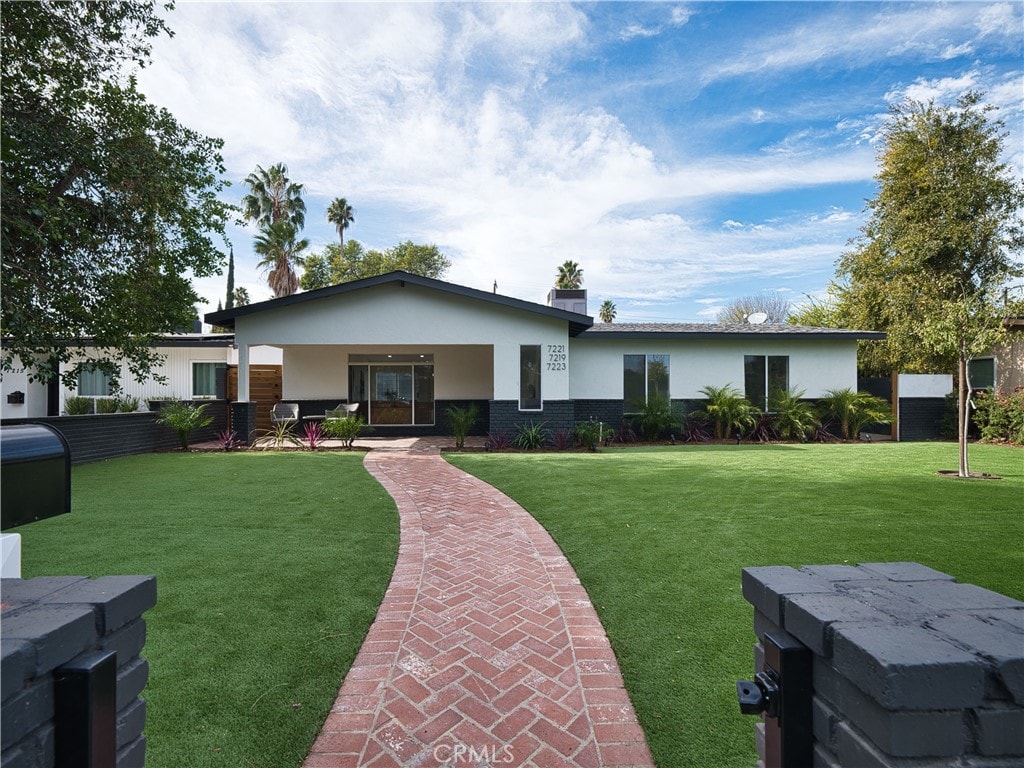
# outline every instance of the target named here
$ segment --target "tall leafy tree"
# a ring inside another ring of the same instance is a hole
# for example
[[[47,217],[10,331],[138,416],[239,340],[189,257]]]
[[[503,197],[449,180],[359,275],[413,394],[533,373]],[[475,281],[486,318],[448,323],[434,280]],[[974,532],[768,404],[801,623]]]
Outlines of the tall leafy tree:
[[[268,284],[276,298],[292,295],[299,290],[299,281],[295,268],[302,266],[304,261],[302,253],[309,245],[308,239],[298,239],[298,231],[295,224],[287,220],[283,220],[264,226],[254,240],[254,250],[261,258],[258,266],[266,271],[268,276]]]
[[[568,260],[559,266],[556,278],[555,288],[562,289],[579,289],[583,282],[583,272],[578,263]]]
[[[345,198],[341,197],[332,201],[327,210],[326,219],[335,225],[338,234],[341,247],[344,248],[344,233],[354,220],[354,211]]]
[[[970,358],[990,348],[1002,334],[1002,319],[997,303],[1000,288],[1011,278],[1022,274],[1020,255],[1024,249],[1024,227],[1021,215],[1024,198],[1022,185],[1003,160],[1003,122],[990,119],[992,108],[982,105],[979,93],[968,93],[951,106],[910,101],[893,109],[885,130],[879,157],[879,193],[868,205],[871,215],[855,248],[839,260],[842,310],[861,328],[886,330],[888,339],[868,350],[876,367],[909,371],[958,371],[959,475],[969,475],[967,448],[968,398],[967,364]]]
[[[786,322],[791,310],[791,303],[788,298],[776,292],[763,292],[759,294],[741,297],[730,301],[723,309],[718,312],[716,319],[717,323],[736,324],[745,323],[750,315],[758,313],[763,313],[767,315],[767,322],[771,324],[782,324]]]
[[[305,291],[379,275],[398,270],[436,279],[442,278],[451,266],[450,260],[433,244],[425,245],[406,241],[384,251],[372,249],[366,250],[358,240],[349,240],[343,247],[333,243],[326,246],[322,252],[312,255],[305,260],[305,271],[299,283]]]
[[[3,286],[0,330],[5,338],[0,366],[8,371],[18,358],[34,379],[53,379],[63,363],[87,354],[86,365],[116,375],[123,358],[136,379],[148,378],[161,358],[152,345],[159,335],[190,324],[198,298],[186,274],[202,277],[217,273],[223,260],[213,241],[222,238],[231,207],[217,199],[224,186],[220,142],[181,126],[168,111],[151,106],[136,88],[134,72],[149,61],[152,37],[171,32],[151,1],[127,3],[74,2],[0,3],[3,52],[0,103],[3,172],[0,178]],[[67,370],[64,381],[72,386],[77,371]],[[88,349],[80,342],[88,336],[96,341]]]
[[[287,166],[283,163],[278,163],[266,169],[258,165],[255,171],[247,176],[244,182],[251,191],[242,198],[242,207],[244,217],[262,227],[289,219],[300,231],[304,226],[305,204],[302,198],[303,185],[293,182],[289,179]]]
[[[610,299],[606,299],[602,304],[599,310],[599,317],[603,323],[613,323],[617,313],[615,304]]]

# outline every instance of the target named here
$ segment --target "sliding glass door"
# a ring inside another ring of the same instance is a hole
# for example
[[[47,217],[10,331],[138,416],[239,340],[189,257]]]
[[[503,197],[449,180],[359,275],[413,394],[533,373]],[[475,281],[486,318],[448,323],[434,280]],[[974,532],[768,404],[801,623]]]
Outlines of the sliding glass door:
[[[359,412],[369,425],[434,425],[434,401],[433,361],[431,355],[351,355],[349,367],[349,401],[361,403]]]

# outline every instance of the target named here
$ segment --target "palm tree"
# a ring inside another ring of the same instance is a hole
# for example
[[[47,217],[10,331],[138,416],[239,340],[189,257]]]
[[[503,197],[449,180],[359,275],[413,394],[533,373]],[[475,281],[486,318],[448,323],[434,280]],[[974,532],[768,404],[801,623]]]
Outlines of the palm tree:
[[[248,176],[244,183],[249,186],[251,192],[242,198],[243,216],[261,226],[275,224],[283,220],[289,220],[294,223],[297,230],[304,227],[305,204],[302,199],[303,185],[290,182],[287,175],[288,169],[284,163],[277,163],[266,170],[257,164],[256,171]]]
[[[303,265],[304,260],[300,254],[309,246],[309,239],[296,240],[298,231],[296,225],[286,219],[262,227],[260,233],[254,238],[254,251],[263,258],[257,266],[269,271],[267,279],[275,298],[292,295],[298,291],[300,283],[294,267]]]
[[[719,387],[709,385],[699,390],[706,398],[703,409],[695,412],[698,417],[706,418],[714,424],[716,439],[725,439],[735,430],[737,434],[741,430],[754,426],[756,410],[738,389],[730,385]]]
[[[234,299],[234,306],[239,307],[248,305],[250,302],[250,297],[247,290],[243,285],[235,288],[233,293]]]
[[[612,323],[616,316],[616,306],[610,299],[606,299],[602,304],[599,310],[599,317],[603,323]]]
[[[576,262],[568,260],[558,267],[558,271],[555,288],[560,289],[579,289],[583,281],[583,271]]]
[[[327,210],[326,217],[329,222],[335,225],[340,239],[340,243],[343,248],[344,244],[344,232],[354,220],[354,211],[345,198],[341,197],[332,201]]]

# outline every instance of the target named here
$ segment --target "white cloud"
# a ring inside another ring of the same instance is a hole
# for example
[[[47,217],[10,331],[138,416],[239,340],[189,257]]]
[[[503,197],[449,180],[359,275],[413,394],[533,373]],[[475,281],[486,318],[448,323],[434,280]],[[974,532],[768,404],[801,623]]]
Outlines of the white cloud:
[[[170,21],[178,36],[157,46],[155,63],[140,78],[143,89],[190,127],[226,140],[225,155],[231,177],[242,179],[256,165],[287,161],[293,179],[306,183],[311,220],[317,205],[343,193],[357,209],[357,226],[386,208],[391,242],[367,243],[383,248],[405,238],[436,242],[453,259],[452,281],[489,290],[496,279],[502,292],[540,301],[557,265],[569,257],[584,265],[591,294],[615,299],[623,321],[644,302],[650,317],[682,296],[697,296],[724,281],[746,277],[778,284],[779,277],[820,272],[824,283],[858,220],[856,215],[823,203],[815,214],[773,222],[742,210],[704,220],[701,207],[714,200],[763,196],[832,185],[869,182],[875,172],[873,116],[836,118],[834,129],[796,128],[765,151],[723,149],[691,154],[684,150],[667,154],[639,139],[627,116],[565,91],[563,76],[579,51],[594,56],[591,24],[584,13],[569,4],[303,4],[264,4],[180,4]],[[900,8],[856,25],[837,24],[833,13],[799,30],[765,36],[710,72],[714,79],[756,70],[791,68],[835,58],[882,57],[902,42],[934,56],[968,41],[946,34],[933,45],[921,31],[970,27],[967,11],[958,6]],[[992,81],[980,66],[976,71],[892,88],[890,96],[954,89],[957,83]],[[756,95],[733,116],[746,129],[769,118],[806,126],[783,105],[749,108]],[[251,235],[239,232],[235,278],[258,299],[270,294],[243,256]],[[637,34],[688,24],[694,11],[681,4],[655,21],[635,25]],[[994,82],[1000,99],[1020,103],[1020,73]],[[799,108],[817,98],[816,111],[836,115],[841,97],[809,94]],[[224,292],[220,278],[201,288],[215,300]]]
[[[780,33],[761,36],[734,55],[704,72],[704,82],[755,73],[775,72],[835,61],[854,67],[897,57],[910,57],[943,60],[963,45],[964,54],[974,49],[971,36],[977,28],[981,37],[1001,37],[1009,48],[1019,49],[1020,14],[1007,4],[986,7],[973,3],[909,3],[901,6],[882,6],[872,15],[861,13],[856,4],[849,6],[831,4],[811,21]]]
[[[627,41],[636,38],[647,38],[659,35],[662,31],[662,27],[646,27],[642,25],[633,23],[627,26],[619,32],[620,39]]]

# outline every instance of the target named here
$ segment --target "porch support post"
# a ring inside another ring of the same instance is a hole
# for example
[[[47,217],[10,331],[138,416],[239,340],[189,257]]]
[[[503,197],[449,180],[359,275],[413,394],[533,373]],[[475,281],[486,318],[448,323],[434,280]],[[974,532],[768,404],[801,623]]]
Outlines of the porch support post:
[[[251,444],[253,440],[256,426],[256,402],[250,402],[249,393],[249,344],[238,344],[237,389],[237,398],[231,405],[232,426],[240,441],[246,444]]]
[[[238,344],[238,359],[237,400],[245,403],[249,401],[249,345],[245,344]]]

